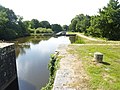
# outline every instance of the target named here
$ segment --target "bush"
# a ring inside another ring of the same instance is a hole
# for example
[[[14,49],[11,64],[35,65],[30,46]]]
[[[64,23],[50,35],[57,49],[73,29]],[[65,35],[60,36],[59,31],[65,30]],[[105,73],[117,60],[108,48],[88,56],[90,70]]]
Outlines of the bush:
[[[38,29],[36,32],[37,33],[41,33]]]
[[[30,34],[31,33],[34,33],[35,30],[33,29],[29,29]]]
[[[53,33],[52,29],[41,28],[37,28],[36,31],[36,33]]]

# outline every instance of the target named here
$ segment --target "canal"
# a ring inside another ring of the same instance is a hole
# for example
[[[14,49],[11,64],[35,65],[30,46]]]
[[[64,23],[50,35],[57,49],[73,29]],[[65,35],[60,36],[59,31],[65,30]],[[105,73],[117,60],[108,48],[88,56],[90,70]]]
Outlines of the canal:
[[[48,81],[49,77],[49,71],[47,67],[49,62],[50,56],[52,54],[53,54],[60,44],[70,44],[71,42],[69,38],[70,37],[67,37],[63,36],[55,38],[56,37],[42,37],[44,36],[39,37],[35,36],[36,37],[31,36],[33,37],[28,37],[24,38],[16,39],[16,54],[17,68],[18,78],[19,86],[19,90],[39,90],[44,86],[45,86]]]

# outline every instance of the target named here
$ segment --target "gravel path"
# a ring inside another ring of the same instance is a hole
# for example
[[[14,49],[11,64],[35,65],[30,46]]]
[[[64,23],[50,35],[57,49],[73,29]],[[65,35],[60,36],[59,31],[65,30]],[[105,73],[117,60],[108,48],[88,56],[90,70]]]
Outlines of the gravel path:
[[[73,54],[75,55],[68,53],[70,52],[67,52],[68,49],[72,49],[72,48],[62,45],[62,47],[61,45],[57,51],[59,51],[59,56],[60,56],[64,57],[60,60],[60,67],[57,71],[56,76],[54,83],[53,90],[89,90],[88,87],[88,83],[89,79],[85,71],[84,70],[82,62],[80,59],[78,59],[77,55]]]

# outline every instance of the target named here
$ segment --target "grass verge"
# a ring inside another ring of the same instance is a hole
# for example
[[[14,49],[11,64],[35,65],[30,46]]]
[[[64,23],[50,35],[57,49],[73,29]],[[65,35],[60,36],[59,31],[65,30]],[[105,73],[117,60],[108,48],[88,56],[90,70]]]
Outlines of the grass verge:
[[[82,61],[85,69],[87,73],[90,77],[89,85],[91,90],[120,90],[120,47],[119,45],[115,46],[114,45],[108,46],[109,45],[104,46],[96,45],[98,46],[94,45],[90,46],[86,45],[82,46],[70,45],[70,46],[72,49],[70,50],[69,51],[70,53],[77,54]],[[99,52],[103,53],[104,57],[104,63],[97,63],[92,61],[93,59],[94,52]],[[73,47],[74,49],[73,51]]]
[[[59,60],[60,60],[58,56],[54,54],[52,55],[51,56],[50,61],[48,65],[48,68],[50,72],[49,75],[49,82],[46,84],[47,85],[40,90],[52,90],[53,86],[56,73],[56,72],[59,67]]]
[[[76,38],[75,44],[116,44],[120,44],[120,41],[112,41],[106,40],[102,38],[94,38],[98,40],[97,41],[91,40],[89,40],[85,38],[81,37],[77,35],[77,37],[78,37],[80,38]],[[80,34],[85,35],[82,33],[80,33],[68,32],[68,34]],[[92,38],[91,36],[90,38]],[[88,36],[87,35],[87,37],[88,37]],[[82,43],[81,42],[82,40]]]
[[[84,40],[81,38],[81,37],[77,36],[74,38],[76,39],[74,43],[72,44],[85,44]]]

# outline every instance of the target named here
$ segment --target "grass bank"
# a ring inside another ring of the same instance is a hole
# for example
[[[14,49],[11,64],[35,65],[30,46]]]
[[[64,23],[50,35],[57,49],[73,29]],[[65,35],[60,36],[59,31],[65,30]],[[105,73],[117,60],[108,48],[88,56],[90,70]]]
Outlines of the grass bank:
[[[76,40],[75,44],[120,44],[120,41],[111,41],[101,38],[95,38],[93,39],[97,39],[95,40],[90,40],[86,38],[79,36],[79,34],[84,35],[83,33],[80,33],[68,32],[70,34],[77,34]],[[86,36],[89,38],[93,38],[89,36],[90,37]]]
[[[75,42],[72,44],[85,44],[86,43],[81,37],[77,36],[75,38]]]
[[[50,61],[48,65],[48,68],[50,72],[49,75],[49,80],[45,87],[44,87],[40,90],[52,90],[54,82],[55,76],[56,76],[56,72],[59,67],[59,60],[60,60],[58,56],[56,54],[52,54],[54,55],[51,55]]]
[[[84,68],[86,71],[88,75],[89,76],[90,76],[89,86],[91,90],[119,90],[120,88],[120,45],[103,45],[105,46],[99,45],[89,45],[91,46],[87,45],[82,46],[78,45],[80,46],[72,45],[68,46],[70,47],[74,50],[70,50],[68,51],[74,54],[77,54],[82,61],[84,66]],[[93,58],[94,52],[99,52],[103,53],[104,57],[104,63],[99,63],[93,62]]]

